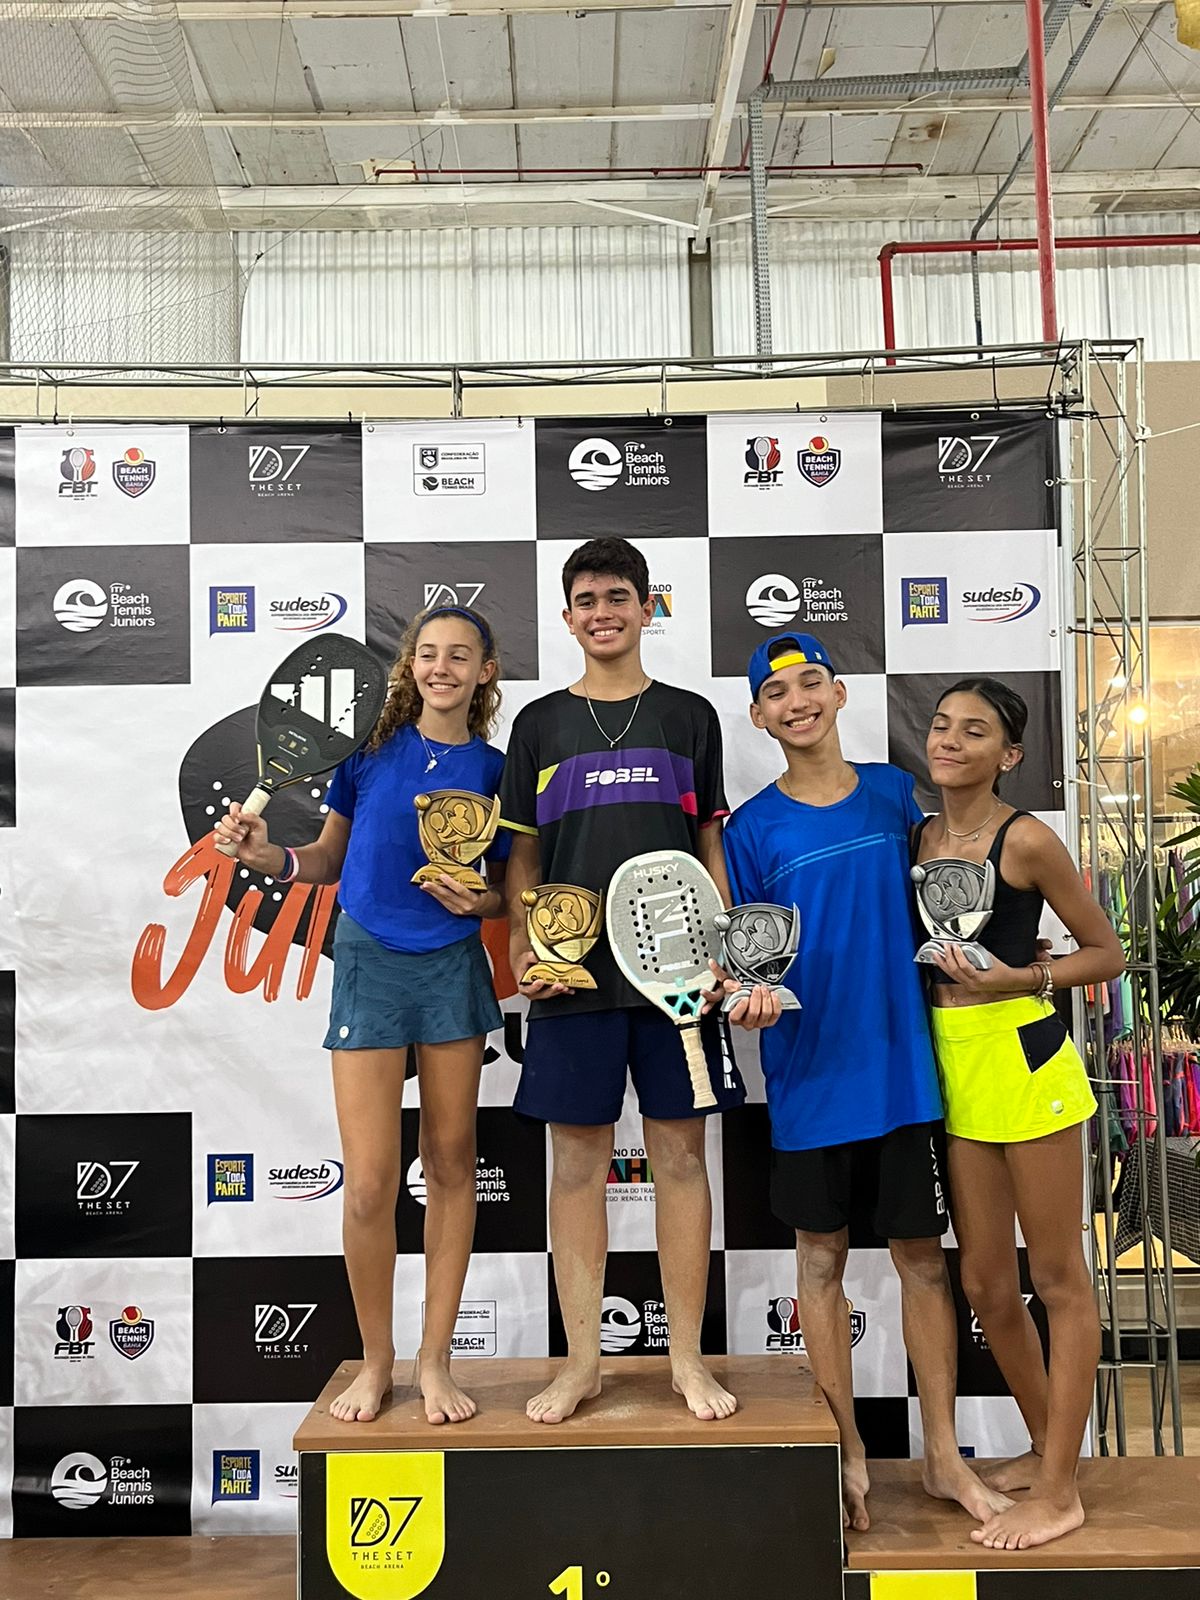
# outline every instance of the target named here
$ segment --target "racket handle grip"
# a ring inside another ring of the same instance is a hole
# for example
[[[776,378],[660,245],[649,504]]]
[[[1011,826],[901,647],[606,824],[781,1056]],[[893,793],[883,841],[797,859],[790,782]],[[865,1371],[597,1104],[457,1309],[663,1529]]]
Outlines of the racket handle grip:
[[[718,1103],[712,1089],[698,1024],[682,1028],[682,1039],[693,1091],[693,1106],[697,1109],[713,1107]]]
[[[271,791],[257,784],[241,807],[242,813],[257,816],[261,815],[271,798]],[[236,844],[219,842],[216,847],[217,852],[228,858],[236,858],[238,846]]]

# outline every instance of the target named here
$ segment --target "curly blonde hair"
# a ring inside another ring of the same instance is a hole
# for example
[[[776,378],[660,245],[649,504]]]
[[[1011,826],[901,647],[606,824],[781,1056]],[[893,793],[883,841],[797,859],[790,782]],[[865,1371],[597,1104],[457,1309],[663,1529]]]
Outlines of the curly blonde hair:
[[[403,634],[397,654],[389,673],[389,689],[384,708],[366,746],[368,752],[377,752],[401,727],[418,723],[424,704],[413,671],[413,662],[419,637],[427,622],[441,615],[461,616],[473,623],[479,634],[484,663],[495,662],[496,670],[488,681],[476,686],[468,710],[468,732],[490,740],[498,721],[502,697],[499,685],[500,661],[494,635],[490,626],[480,613],[465,607],[435,607],[415,615]]]

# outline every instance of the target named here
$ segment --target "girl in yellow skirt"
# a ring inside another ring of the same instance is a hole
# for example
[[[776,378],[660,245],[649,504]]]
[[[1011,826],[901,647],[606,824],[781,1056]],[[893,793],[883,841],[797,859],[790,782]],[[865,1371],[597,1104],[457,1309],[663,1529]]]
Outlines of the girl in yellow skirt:
[[[963,1288],[1031,1434],[1029,1453],[983,1475],[993,1488],[1031,1492],[972,1532],[971,1539],[993,1549],[1019,1550],[1047,1542],[1083,1524],[1076,1470],[1101,1348],[1096,1298],[1082,1248],[1083,1132],[1097,1107],[1081,1059],[1051,1001],[1056,991],[1109,980],[1124,969],[1122,946],[1057,836],[1048,826],[999,798],[999,780],[1021,761],[1027,707],[1019,695],[995,678],[973,677],[953,685],[936,706],[926,744],[930,776],[941,792],[942,810],[916,829],[914,860],[925,865],[944,857],[994,865],[995,908],[976,940],[993,954],[994,965],[980,972],[952,945],[931,969],[932,1026],[945,1105],[953,1220],[960,1250]],[[1033,1286],[1047,1309],[1051,1349],[1049,1372],[1020,1285],[1014,1221],[1020,1219]],[[1052,963],[1039,958],[1038,931],[1044,902],[1051,906],[1078,945],[1073,953]]]

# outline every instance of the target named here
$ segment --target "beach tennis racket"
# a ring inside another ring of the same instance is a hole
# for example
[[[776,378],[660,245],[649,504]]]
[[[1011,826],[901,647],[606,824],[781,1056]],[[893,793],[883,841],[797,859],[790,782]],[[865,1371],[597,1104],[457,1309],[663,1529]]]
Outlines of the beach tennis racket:
[[[614,875],[607,891],[606,918],[609,943],[618,968],[634,988],[672,1020],[679,1029],[692,1085],[694,1108],[706,1108],[718,1104],[710,1083],[700,1035],[700,1019],[705,1005],[704,990],[713,983],[709,962],[719,948],[714,918],[725,909],[714,881],[696,858],[673,850],[642,854],[625,862]]]
[[[275,793],[291,785],[306,782],[333,769],[363,745],[375,726],[387,698],[388,670],[366,646],[340,634],[324,634],[298,645],[275,669],[259,700],[256,723],[258,780],[241,810],[259,816]],[[236,857],[237,845],[218,843],[216,849],[225,856]]]

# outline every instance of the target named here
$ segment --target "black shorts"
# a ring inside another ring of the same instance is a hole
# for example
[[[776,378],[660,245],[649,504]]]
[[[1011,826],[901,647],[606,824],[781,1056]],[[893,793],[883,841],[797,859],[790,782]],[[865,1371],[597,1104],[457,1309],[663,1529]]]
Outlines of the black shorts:
[[[944,1124],[939,1121],[902,1126],[883,1136],[830,1147],[798,1151],[772,1150],[770,1193],[772,1212],[786,1224],[804,1232],[835,1233],[849,1226],[851,1219],[867,1221],[876,1234],[888,1240],[938,1237],[950,1226],[946,1198],[946,1144]]]

